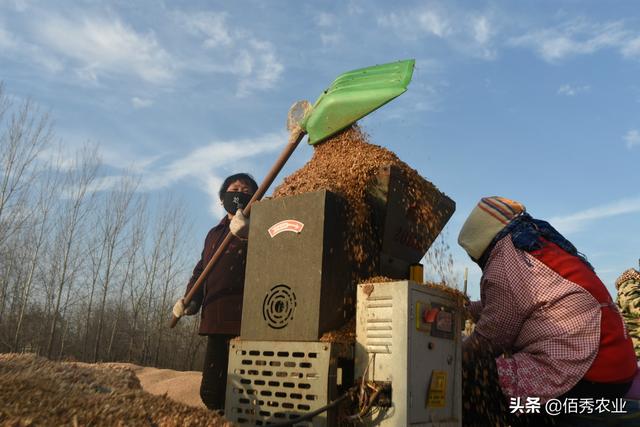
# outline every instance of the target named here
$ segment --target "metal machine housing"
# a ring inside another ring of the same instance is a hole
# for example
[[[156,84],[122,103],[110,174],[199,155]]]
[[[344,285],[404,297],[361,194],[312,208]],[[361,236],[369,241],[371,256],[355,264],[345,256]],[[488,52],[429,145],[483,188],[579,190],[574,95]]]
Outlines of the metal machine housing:
[[[252,210],[247,259],[241,331],[242,340],[316,341],[324,332],[340,327],[345,321],[346,300],[353,301],[355,296],[355,285],[352,280],[350,266],[345,251],[345,235],[344,200],[335,194],[324,190],[263,201],[256,204]]]
[[[256,341],[233,340],[230,344],[230,350],[226,393],[225,416],[230,420],[240,426],[262,426],[291,420],[326,405],[339,396],[342,388],[350,386],[352,379],[348,377],[352,372],[343,369],[343,364],[353,363],[353,346],[335,343],[312,342]],[[337,426],[338,412],[334,409],[316,416],[313,420],[294,424],[299,427],[330,427]]]
[[[358,285],[357,295],[356,350],[355,376],[377,382],[391,382],[392,394],[392,408],[379,410],[366,421],[367,425],[386,427],[396,426],[445,427],[459,426],[461,422],[461,317],[453,297],[444,291],[408,281]]]

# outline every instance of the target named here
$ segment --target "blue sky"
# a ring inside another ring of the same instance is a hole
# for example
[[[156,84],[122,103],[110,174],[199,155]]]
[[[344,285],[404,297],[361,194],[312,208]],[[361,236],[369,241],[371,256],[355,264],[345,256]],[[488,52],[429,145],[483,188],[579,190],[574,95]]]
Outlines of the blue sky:
[[[533,216],[549,220],[588,257],[610,289],[620,272],[636,265],[640,256],[640,114],[640,5],[636,2],[562,1],[446,1],[236,1],[230,2],[192,1],[0,1],[0,77],[9,93],[17,99],[30,97],[54,116],[57,134],[70,152],[88,142],[98,143],[107,173],[105,183],[129,168],[141,175],[141,189],[156,194],[171,192],[183,196],[194,225],[194,260],[207,230],[223,214],[215,196],[222,178],[235,171],[249,171],[261,180],[286,142],[285,121],[289,106],[298,99],[314,100],[337,75],[350,69],[415,57],[416,69],[410,91],[361,122],[375,143],[389,148],[458,203],[446,233],[459,271],[470,268],[470,294],[477,296],[480,271],[454,242],[462,223],[480,196],[499,195],[522,201]],[[301,166],[311,157],[312,147],[301,146],[277,181]]]

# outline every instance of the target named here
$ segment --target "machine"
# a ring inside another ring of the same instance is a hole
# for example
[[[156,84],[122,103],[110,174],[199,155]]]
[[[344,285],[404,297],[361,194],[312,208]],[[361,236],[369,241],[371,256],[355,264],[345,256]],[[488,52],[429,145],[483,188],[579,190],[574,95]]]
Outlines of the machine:
[[[243,211],[245,216],[251,213],[241,336],[230,343],[225,416],[241,426],[335,426],[351,414],[340,413],[345,408],[338,404],[353,394],[363,398],[365,385],[376,389],[377,396],[365,406],[380,405],[399,415],[383,417],[388,422],[406,422],[407,407],[412,407],[411,391],[406,391],[409,371],[402,377],[394,370],[385,371],[372,362],[375,371],[362,370],[364,358],[373,360],[376,353],[356,349],[361,344],[318,340],[324,332],[342,326],[355,311],[357,277],[362,277],[362,269],[348,260],[346,200],[327,190],[259,202],[295,148],[306,134],[310,145],[318,144],[405,92],[413,74],[414,59],[355,70],[340,75],[313,105],[306,102],[294,104],[289,115],[289,143]],[[402,180],[402,173],[395,165],[382,166],[366,188],[371,217],[373,250],[369,250],[368,274],[403,280],[409,278],[409,267],[422,258],[455,209],[455,203],[434,187],[420,200],[416,200]],[[438,356],[426,362],[436,374],[430,399],[435,399],[439,409],[428,411],[427,420],[454,420],[456,411],[450,400],[432,397],[450,391],[441,380],[456,382],[456,358]],[[444,296],[420,299],[430,310],[440,304],[441,313],[434,318],[443,329],[448,319],[454,329],[459,327],[457,316]],[[223,241],[184,300],[186,305],[233,237],[229,235]],[[398,330],[411,322],[408,310],[400,305],[417,302],[408,295],[399,299],[400,309],[394,311],[392,326]],[[404,357],[421,349],[407,346],[399,342],[392,348]],[[457,334],[448,333],[437,346],[455,348]],[[417,220],[419,207],[428,207],[433,215],[426,224]],[[371,316],[377,311],[359,311],[358,325]],[[358,343],[368,339],[366,326],[358,335]],[[408,370],[415,368],[399,360],[400,366]],[[408,288],[409,282],[403,281],[396,288]],[[170,325],[174,327],[179,318],[173,317]],[[357,365],[361,371],[357,377],[354,372]],[[442,330],[436,326],[428,332]]]
[[[454,396],[459,392],[459,315],[450,296],[409,280],[409,266],[419,261],[454,211],[455,203],[435,188],[426,202],[437,212],[429,227],[418,224],[407,200],[410,196],[395,165],[380,169],[368,186],[372,220],[381,239],[380,253],[372,254],[379,269],[372,274],[399,279],[393,283],[357,285],[352,279],[355,267],[349,264],[344,242],[347,220],[342,197],[327,190],[263,201],[254,205],[249,240],[241,337],[231,343],[226,398],[226,417],[242,426],[278,425],[335,426],[352,413],[340,413],[339,405],[302,422],[294,422],[297,418],[326,406],[350,389],[356,393],[361,378],[382,389],[377,404],[384,406],[373,411],[378,417],[367,417],[368,425],[456,425],[460,419]],[[357,308],[357,342],[319,342],[320,335],[343,325],[354,314]],[[416,372],[433,375],[416,381]],[[397,238],[409,235],[416,238]]]

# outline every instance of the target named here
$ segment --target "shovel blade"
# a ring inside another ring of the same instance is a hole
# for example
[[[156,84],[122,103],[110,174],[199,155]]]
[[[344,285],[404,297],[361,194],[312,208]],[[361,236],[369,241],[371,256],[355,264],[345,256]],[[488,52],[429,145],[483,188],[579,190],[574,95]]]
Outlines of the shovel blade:
[[[412,77],[415,61],[412,59],[364,68],[345,73],[336,78],[329,88],[318,98],[311,111],[304,119],[301,125],[308,135],[309,144],[314,145],[335,134],[405,92]]]

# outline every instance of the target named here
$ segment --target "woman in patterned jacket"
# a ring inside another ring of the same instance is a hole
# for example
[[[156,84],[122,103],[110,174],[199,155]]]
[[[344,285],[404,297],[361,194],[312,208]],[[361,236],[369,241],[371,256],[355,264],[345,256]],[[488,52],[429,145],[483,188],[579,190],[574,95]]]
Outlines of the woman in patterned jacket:
[[[629,269],[622,274],[616,281],[617,297],[617,303],[625,322],[629,334],[633,342],[637,358],[640,359],[640,272],[634,269]]]
[[[622,398],[630,387],[637,370],[635,354],[616,305],[589,263],[576,248],[548,223],[531,217],[520,203],[501,197],[482,198],[461,229],[458,242],[481,268],[483,273],[480,284],[481,300],[470,304],[469,310],[477,323],[474,331],[463,343],[463,425],[495,425],[499,424],[524,425],[544,425],[552,420],[545,416],[545,403],[551,399]],[[510,416],[514,410],[539,412],[540,416],[526,414]]]

